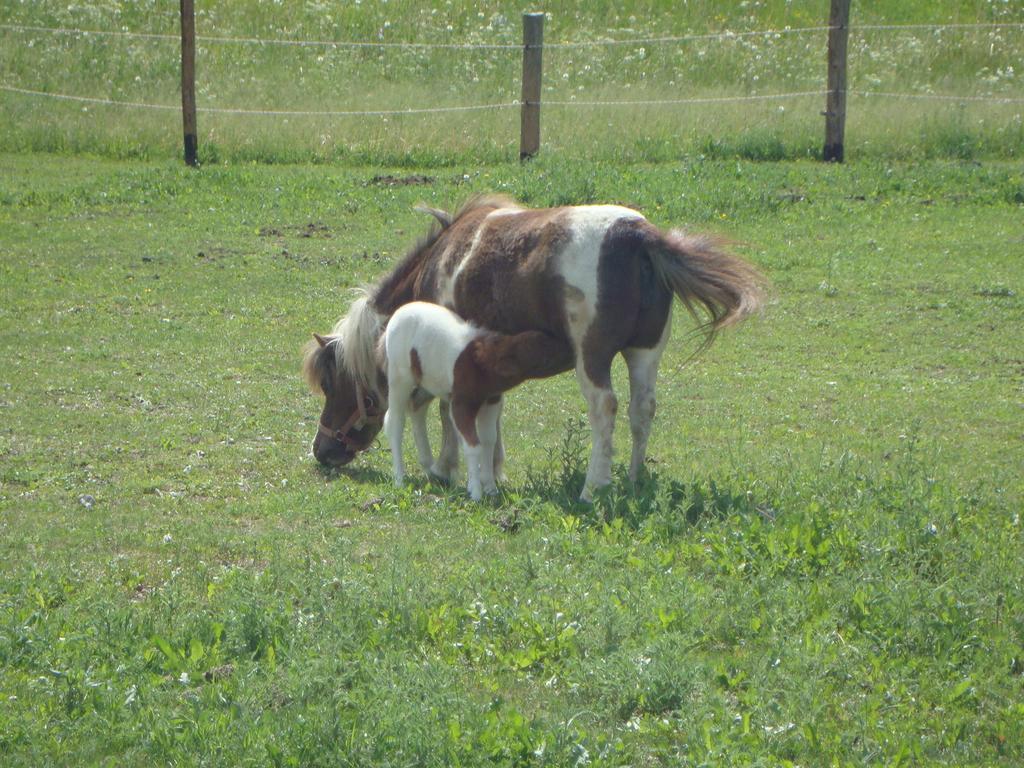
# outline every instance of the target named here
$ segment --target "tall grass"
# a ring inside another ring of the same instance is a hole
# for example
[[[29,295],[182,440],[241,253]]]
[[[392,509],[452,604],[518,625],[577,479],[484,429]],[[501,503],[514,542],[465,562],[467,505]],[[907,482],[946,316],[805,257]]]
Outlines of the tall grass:
[[[196,53],[200,108],[320,112],[364,111],[502,104],[502,110],[368,117],[200,114],[200,150],[205,161],[449,163],[514,158],[518,141],[519,49],[355,48],[329,45],[293,46],[205,40]],[[765,1],[748,3],[546,3],[548,44],[579,44],[732,31],[776,30],[772,34],[667,42],[546,48],[543,98],[549,102],[658,101],[823,91],[825,33],[784,31],[826,23],[828,3]],[[819,152],[822,96],[771,101],[649,106],[547,106],[542,115],[544,150],[603,160],[651,160],[712,153],[754,158],[798,157]],[[246,1],[202,3],[196,27],[205,38],[519,45],[521,8],[505,2],[282,4]],[[850,46],[850,87],[853,92],[928,94],[1022,98],[1020,63],[1024,30],[1012,26],[972,29],[854,30]],[[0,81],[7,86],[110,100],[175,105],[179,97],[177,41],[9,29],[0,30]],[[1024,148],[1021,103],[943,102],[850,96],[850,153],[875,156],[1018,157]],[[60,101],[0,91],[5,144],[10,149],[92,153],[117,157],[174,157],[179,151],[180,118],[176,112]],[[177,18],[172,4],[114,2],[92,7],[45,1],[0,8],[0,24],[177,34]],[[1024,8],[1008,3],[902,3],[889,1],[853,6],[854,24],[1024,22]]]

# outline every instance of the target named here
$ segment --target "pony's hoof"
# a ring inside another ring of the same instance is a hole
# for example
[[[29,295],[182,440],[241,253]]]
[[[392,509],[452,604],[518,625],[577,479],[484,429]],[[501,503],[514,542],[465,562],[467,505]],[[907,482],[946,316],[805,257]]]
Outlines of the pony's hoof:
[[[452,471],[442,467],[436,463],[427,468],[426,472],[428,476],[432,481],[445,485],[449,485],[452,481]]]
[[[445,474],[440,474],[432,469],[427,471],[428,479],[432,482],[445,486],[449,486],[452,481],[450,476]]]

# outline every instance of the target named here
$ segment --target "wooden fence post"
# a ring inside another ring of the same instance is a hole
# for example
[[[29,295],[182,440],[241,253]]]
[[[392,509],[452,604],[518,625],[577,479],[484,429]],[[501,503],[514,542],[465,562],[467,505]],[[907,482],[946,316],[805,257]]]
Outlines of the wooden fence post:
[[[187,165],[194,167],[198,165],[198,153],[195,84],[195,24],[193,0],[180,0],[181,30],[181,85],[184,144],[184,158]]]
[[[536,154],[540,147],[540,118],[544,13],[523,13],[523,49],[520,159],[524,160]]]
[[[825,116],[825,139],[822,159],[827,162],[843,162],[846,109],[847,69],[847,46],[849,30],[849,19],[851,0],[831,0],[828,43],[828,86]]]

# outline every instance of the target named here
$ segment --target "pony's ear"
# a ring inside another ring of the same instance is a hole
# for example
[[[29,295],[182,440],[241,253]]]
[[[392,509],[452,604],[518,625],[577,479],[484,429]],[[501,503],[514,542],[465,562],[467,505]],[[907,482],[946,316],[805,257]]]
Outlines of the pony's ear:
[[[424,204],[419,204],[413,209],[418,212],[428,214],[434,217],[439,223],[442,229],[447,229],[451,224],[453,220],[451,214],[443,210],[431,207]]]
[[[331,339],[320,335],[314,332],[313,335],[314,339],[316,340],[320,347],[325,347],[329,343]]]

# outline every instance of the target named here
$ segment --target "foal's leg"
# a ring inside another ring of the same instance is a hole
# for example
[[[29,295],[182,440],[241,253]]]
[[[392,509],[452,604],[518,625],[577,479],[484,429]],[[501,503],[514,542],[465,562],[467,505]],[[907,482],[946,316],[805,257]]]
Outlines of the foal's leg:
[[[383,428],[387,437],[392,455],[393,473],[395,487],[400,487],[404,479],[404,468],[402,456],[402,444],[404,428],[405,414],[409,401],[410,392],[397,382],[389,382],[388,407],[385,414]]]
[[[632,436],[632,452],[629,473],[630,480],[635,482],[645,461],[646,450],[656,409],[655,386],[658,367],[669,338],[671,319],[670,312],[660,339],[653,348],[629,348],[622,351],[629,371],[630,391],[629,417]]]
[[[481,467],[484,457],[484,447],[477,431],[477,415],[482,409],[479,403],[468,402],[453,398],[451,405],[451,418],[459,434],[466,457],[467,473],[467,489],[471,498],[475,501],[479,501],[483,494],[483,488],[481,474]],[[488,467],[488,474],[492,473],[494,467]],[[492,457],[488,457],[488,461],[493,461]]]
[[[437,458],[429,469],[430,474],[437,479],[447,483],[454,480],[458,468],[459,438],[450,416],[450,405],[448,401],[441,399],[439,407],[442,431],[441,444]]]
[[[481,408],[476,419],[477,431],[481,446],[481,451],[479,477],[483,493],[489,495],[497,493],[495,466],[497,459],[496,449],[499,438],[499,427],[503,398],[499,396],[495,402],[487,402]]]
[[[591,427],[592,449],[585,481],[580,498],[586,502],[592,501],[593,491],[598,488],[610,484],[613,449],[613,434],[615,418],[617,411],[617,400],[611,385],[611,356],[603,356],[600,360],[592,359],[585,364],[581,353],[577,363],[577,377],[588,406],[588,417]]]

